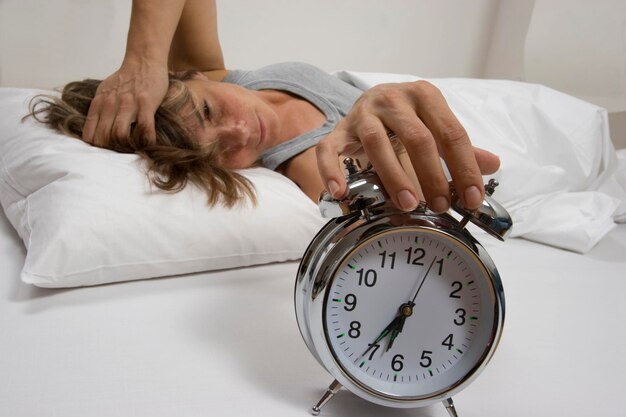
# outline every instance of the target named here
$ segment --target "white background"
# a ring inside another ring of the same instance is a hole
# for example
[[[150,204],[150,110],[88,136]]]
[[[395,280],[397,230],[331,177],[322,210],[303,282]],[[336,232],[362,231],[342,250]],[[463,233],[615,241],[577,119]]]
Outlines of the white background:
[[[502,78],[541,83],[609,108],[613,140],[619,148],[626,146],[626,0],[571,1],[567,0],[385,0],[218,0],[219,30],[228,68],[254,69],[266,64],[290,60],[309,62],[330,71],[340,69],[382,72],[409,73],[426,77],[447,77]],[[131,0],[0,0],[0,86],[57,87],[75,79],[104,77],[116,69],[122,59],[130,10]]]

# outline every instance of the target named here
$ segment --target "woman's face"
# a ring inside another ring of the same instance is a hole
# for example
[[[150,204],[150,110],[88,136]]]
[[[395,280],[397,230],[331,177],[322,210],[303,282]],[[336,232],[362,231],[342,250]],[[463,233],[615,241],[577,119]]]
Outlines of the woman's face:
[[[280,127],[278,117],[270,105],[257,92],[232,84],[211,81],[201,74],[197,74],[192,79],[184,81],[191,94],[195,111],[190,110],[193,114],[187,118],[191,132],[201,145],[212,146],[218,146],[220,157],[219,162],[224,168],[239,169],[250,167],[256,162],[264,151],[274,146],[276,139],[280,133]]]

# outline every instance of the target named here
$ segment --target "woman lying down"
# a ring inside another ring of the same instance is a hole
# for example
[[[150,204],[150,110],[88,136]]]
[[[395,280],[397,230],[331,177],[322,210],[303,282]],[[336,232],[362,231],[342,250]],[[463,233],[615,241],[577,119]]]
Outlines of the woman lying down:
[[[464,129],[455,117],[437,88],[425,81],[380,85],[364,92],[311,65],[299,63],[282,63],[251,71],[225,69],[216,23],[215,0],[134,0],[125,56],[120,69],[102,81],[88,80],[73,82],[64,87],[61,97],[40,97],[31,104],[31,114],[40,121],[64,133],[93,145],[117,151],[138,153],[147,160],[155,185],[164,190],[181,190],[189,180],[207,191],[209,204],[222,203],[230,207],[245,198],[254,199],[254,190],[250,182],[235,170],[259,165],[277,171],[293,180],[314,202],[325,188],[334,197],[339,198],[346,192],[346,184],[339,160],[346,156],[365,158],[373,165],[395,205],[402,210],[413,210],[423,198],[434,212],[444,212],[450,207],[449,185],[440,163],[440,155],[444,160],[466,208],[477,208],[483,199],[484,191],[481,174],[495,173],[499,166],[498,156],[473,147]],[[394,133],[402,144],[397,147],[389,140],[388,133]]]

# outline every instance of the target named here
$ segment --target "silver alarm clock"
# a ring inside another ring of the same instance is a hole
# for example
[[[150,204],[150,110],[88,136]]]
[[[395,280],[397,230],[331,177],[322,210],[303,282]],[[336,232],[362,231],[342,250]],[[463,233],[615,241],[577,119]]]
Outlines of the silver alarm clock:
[[[370,169],[359,171],[350,159],[346,159],[348,190],[344,199],[334,200],[324,192],[319,203],[323,216],[334,218],[323,227],[306,250],[299,267],[295,289],[295,305],[297,320],[304,341],[317,360],[335,379],[311,412],[316,416],[324,404],[342,387],[371,402],[390,407],[421,407],[442,401],[451,416],[457,416],[451,396],[462,390],[478,376],[495,351],[502,331],[505,309],[504,292],[497,269],[485,250],[464,227],[469,220],[501,240],[505,240],[513,224],[506,210],[490,197],[498,183],[492,180],[486,186],[486,196],[481,208],[471,211],[465,210],[453,189],[451,206],[461,216],[458,220],[450,214],[434,214],[423,203],[413,212],[401,212],[393,206],[375,172]]]

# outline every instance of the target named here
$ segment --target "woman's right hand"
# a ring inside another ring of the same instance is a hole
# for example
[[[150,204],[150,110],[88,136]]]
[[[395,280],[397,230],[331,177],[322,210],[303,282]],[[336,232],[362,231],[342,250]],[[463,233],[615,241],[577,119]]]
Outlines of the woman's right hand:
[[[154,143],[156,139],[154,116],[159,106],[167,93],[169,84],[167,64],[152,62],[141,59],[125,61],[117,71],[102,81],[90,106],[83,130],[83,140],[95,146],[106,147],[112,139],[124,140],[129,137],[132,123],[136,123],[136,127],[148,143]]]
[[[498,170],[500,162],[497,156],[487,151],[473,147],[467,133],[448,105],[441,91],[433,85],[423,80],[414,82],[378,85],[364,92],[344,119],[340,121],[332,132],[316,146],[319,171],[327,189],[334,198],[342,198],[346,188],[345,177],[338,163],[338,156],[366,155],[372,164],[396,206],[407,211],[415,209],[422,197],[402,165],[389,138],[389,133],[393,132],[405,148],[425,199],[432,210],[439,213],[447,211],[450,206],[450,187],[441,164],[441,157],[445,162],[465,209],[479,208],[484,198],[484,188],[482,174],[491,174]]]

